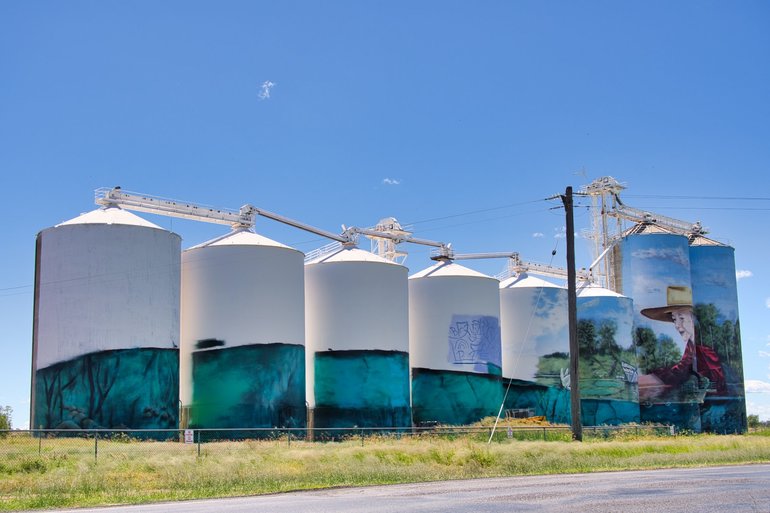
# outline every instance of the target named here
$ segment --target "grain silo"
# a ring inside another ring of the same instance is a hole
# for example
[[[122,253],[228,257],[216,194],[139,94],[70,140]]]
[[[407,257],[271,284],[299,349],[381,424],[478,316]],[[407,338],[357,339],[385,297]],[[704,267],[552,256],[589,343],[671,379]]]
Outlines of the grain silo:
[[[638,393],[638,375],[636,350],[633,340],[633,301],[629,298],[604,288],[584,284],[577,291],[577,332],[579,351],[580,392],[582,421],[584,425],[595,426],[639,422],[640,412]]]
[[[412,411],[414,424],[435,423],[460,425],[473,423],[485,417],[497,415],[502,399],[501,378],[500,329],[499,325],[500,305],[498,280],[449,261],[441,261],[409,278],[409,344],[412,381]]]
[[[569,343],[567,297],[567,289],[525,273],[521,273],[500,283],[502,359],[506,409],[516,416],[544,416],[549,421],[555,423],[568,423],[570,418],[570,394],[565,382],[569,365]]]
[[[40,232],[37,237],[34,324],[33,328],[32,427],[49,429],[112,428],[150,429],[178,427],[178,400],[180,264],[180,237],[117,207],[93,211]]]
[[[702,428],[705,432],[728,433],[744,433],[747,429],[745,395],[743,373],[734,248],[701,236],[696,236],[691,240],[689,254],[691,270],[692,296],[697,326],[696,351],[697,371],[710,381],[708,390],[700,407]]]
[[[356,248],[344,247],[305,263],[306,388],[309,407],[309,426],[317,428],[383,427],[411,427],[409,384],[408,289],[406,268],[368,252]]]
[[[638,224],[614,247],[617,291],[632,299],[634,304],[634,340],[639,360],[639,396],[642,422],[656,422],[675,425],[680,428],[696,432],[701,432],[700,406],[709,384],[692,370],[692,366],[683,361],[692,350],[691,335],[679,330],[672,319],[673,310],[680,310],[692,316],[692,290],[688,240],[686,236],[669,232],[653,224]]]
[[[306,418],[305,392],[304,311],[304,286],[303,253],[245,229],[238,229],[229,234],[186,250],[182,253],[181,398],[185,411],[189,411],[189,426],[197,428],[241,428],[304,427]]]

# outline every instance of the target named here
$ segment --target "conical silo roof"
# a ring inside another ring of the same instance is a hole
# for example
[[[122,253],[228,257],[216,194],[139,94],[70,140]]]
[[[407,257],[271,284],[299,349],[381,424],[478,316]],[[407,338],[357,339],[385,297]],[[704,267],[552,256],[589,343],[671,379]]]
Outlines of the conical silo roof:
[[[114,224],[149,227],[147,228],[164,229],[132,213],[117,207],[109,207],[97,209],[83,214],[79,216],[61,223],[55,226],[75,225],[80,224]]]
[[[188,249],[196,249],[204,247],[221,246],[258,246],[273,247],[289,249],[295,249],[269,238],[245,229],[239,229],[231,232],[227,234],[205,242]]]
[[[439,277],[460,276],[493,279],[494,278],[450,261],[441,261],[430,267],[416,273],[408,279],[412,279],[428,277]]]
[[[401,265],[367,251],[355,247],[347,248],[343,247],[336,251],[330,254],[322,255],[312,260],[305,262],[306,265],[325,263],[352,262],[366,262],[387,264],[400,266]]]
[[[516,276],[511,277],[501,282],[500,285],[500,289],[513,288],[531,288],[540,287],[563,288],[563,287],[542,279],[529,275],[526,273],[521,273]]]

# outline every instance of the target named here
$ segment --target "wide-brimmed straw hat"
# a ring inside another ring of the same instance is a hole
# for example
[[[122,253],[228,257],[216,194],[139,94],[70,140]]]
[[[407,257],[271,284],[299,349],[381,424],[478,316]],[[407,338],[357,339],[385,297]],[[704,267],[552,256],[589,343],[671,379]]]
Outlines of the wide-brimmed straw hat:
[[[673,322],[671,314],[674,310],[685,307],[692,307],[692,292],[690,287],[682,286],[669,286],[667,289],[667,306],[642,309],[640,313],[650,319],[667,322]]]

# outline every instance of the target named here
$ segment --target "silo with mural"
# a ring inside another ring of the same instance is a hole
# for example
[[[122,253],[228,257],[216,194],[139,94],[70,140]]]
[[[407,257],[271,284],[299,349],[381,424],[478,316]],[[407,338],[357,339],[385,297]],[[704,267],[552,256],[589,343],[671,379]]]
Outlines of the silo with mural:
[[[178,399],[180,268],[181,237],[115,206],[95,210],[40,232],[37,237],[32,361],[32,427],[50,429],[165,429],[178,427]]]
[[[605,288],[584,284],[577,290],[577,334],[579,350],[580,393],[582,424],[590,426],[613,425],[640,422],[637,357],[633,336],[633,300]]]
[[[501,385],[500,314],[499,282],[495,279],[450,261],[441,261],[409,277],[409,327],[412,409],[414,422],[417,426],[428,423],[463,425],[473,423],[485,417],[496,415],[500,408],[502,399]]]
[[[505,399],[505,407],[510,415],[523,417],[542,416],[552,423],[570,423],[570,398],[568,385],[569,347],[567,289],[526,273],[522,273],[500,282],[503,391]]]
[[[401,428],[411,426],[409,382],[408,287],[406,267],[354,247],[342,247],[310,258],[305,263],[306,394],[309,407],[309,427],[320,428],[386,427]]]
[[[639,224],[627,232],[614,249],[617,291],[633,299],[634,306],[634,341],[639,361],[639,373],[638,380],[641,421],[669,424],[695,432],[702,431],[700,408],[709,387],[709,380],[697,372],[696,368],[690,254],[687,236],[670,232],[654,224]]]
[[[690,243],[689,257],[691,269],[692,295],[699,339],[696,350],[698,371],[710,381],[708,389],[700,408],[702,431],[720,433],[742,433],[747,430],[746,401],[744,385],[734,248],[702,236],[695,236]]]

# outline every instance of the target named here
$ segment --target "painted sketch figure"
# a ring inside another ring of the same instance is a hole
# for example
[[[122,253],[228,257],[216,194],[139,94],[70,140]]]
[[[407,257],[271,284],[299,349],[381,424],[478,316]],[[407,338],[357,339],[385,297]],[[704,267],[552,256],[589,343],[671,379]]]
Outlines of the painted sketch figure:
[[[679,362],[669,367],[658,368],[638,377],[640,401],[666,400],[680,391],[688,381],[692,384],[694,394],[686,394],[701,403],[707,391],[715,390],[719,396],[726,394],[726,382],[724,372],[717,353],[711,348],[701,344],[693,311],[692,292],[689,287],[669,286],[667,290],[667,306],[642,309],[641,314],[653,320],[673,323],[685,343],[683,354]]]

